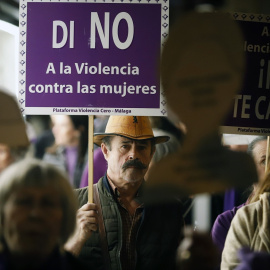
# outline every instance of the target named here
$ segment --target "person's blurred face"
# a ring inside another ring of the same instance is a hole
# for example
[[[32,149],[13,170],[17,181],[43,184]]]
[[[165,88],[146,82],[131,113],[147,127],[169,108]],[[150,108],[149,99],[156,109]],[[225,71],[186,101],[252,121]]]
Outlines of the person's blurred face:
[[[53,126],[52,131],[54,135],[55,139],[55,143],[58,145],[67,146],[72,146],[77,145],[79,137],[79,131],[75,129],[71,120],[69,116],[65,115],[54,115],[52,116],[51,117]]]
[[[248,145],[246,144],[242,145],[228,145],[227,147],[233,151],[246,152],[248,148]]]
[[[102,150],[106,159],[108,163],[108,176],[113,180],[119,183],[124,183],[129,182],[129,183],[141,181],[143,180],[153,155],[151,148],[151,144],[150,140],[144,140],[138,141],[118,136],[114,136],[111,141],[111,150],[109,150],[103,142],[102,146]]]
[[[59,242],[63,217],[63,213],[60,198],[56,189],[45,185],[45,187],[23,187],[13,192],[8,199],[3,210],[3,220],[2,224],[3,230],[3,236],[12,255],[23,256],[34,256],[34,258],[46,258],[52,252]]]
[[[0,173],[6,168],[14,161],[12,156],[11,153],[10,149],[7,145],[3,144],[0,144]]]
[[[264,178],[265,172],[266,158],[267,144],[267,140],[263,140],[256,143],[254,148],[253,149],[253,156],[256,166],[258,174],[259,181],[260,181]]]

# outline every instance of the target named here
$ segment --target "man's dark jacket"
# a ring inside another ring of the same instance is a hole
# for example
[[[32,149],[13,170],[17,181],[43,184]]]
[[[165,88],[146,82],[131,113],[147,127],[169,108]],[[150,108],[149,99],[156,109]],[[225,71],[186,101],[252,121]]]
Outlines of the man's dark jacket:
[[[147,270],[156,269],[168,270],[175,269],[176,254],[176,250],[179,244],[181,234],[183,225],[183,221],[180,203],[177,202],[172,204],[154,206],[146,205],[144,208],[141,222],[137,236],[136,249],[137,251],[136,270]],[[98,187],[107,238],[112,270],[121,270],[120,255],[122,240],[122,227],[121,216],[115,199],[112,194],[107,178],[103,177],[99,181],[97,185]],[[94,232],[83,248],[79,257],[89,265],[89,269],[105,269],[103,264],[101,247],[98,233]],[[80,207],[88,202],[88,188],[77,189]]]

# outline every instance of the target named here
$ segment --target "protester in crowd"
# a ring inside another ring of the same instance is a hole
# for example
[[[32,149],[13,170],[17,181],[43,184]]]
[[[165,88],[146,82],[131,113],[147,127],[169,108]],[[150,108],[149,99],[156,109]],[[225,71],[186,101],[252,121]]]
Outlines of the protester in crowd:
[[[54,144],[54,136],[52,130],[52,124],[50,115],[26,115],[26,119],[28,123],[32,126],[35,132],[36,136],[31,142],[33,146],[33,155],[35,158],[42,159],[46,151],[46,149]]]
[[[167,117],[161,117],[155,116],[157,117],[149,117],[153,130],[154,136],[169,136],[170,140],[164,143],[156,145],[156,149],[150,165],[158,161],[163,157],[171,153],[178,151],[180,146],[183,142],[184,134],[182,130],[177,127],[170,121],[169,121]],[[94,165],[93,178],[93,183],[97,183],[100,178],[106,173],[107,169],[107,163],[100,147],[98,147],[94,149],[93,158]],[[88,166],[86,166],[83,172],[82,177],[80,188],[88,186]],[[107,118],[97,118],[96,120],[98,124],[96,130],[101,130],[95,133],[105,132],[105,127],[102,131],[102,123],[107,122]],[[147,174],[145,178],[147,180]]]
[[[97,183],[100,178],[106,173],[107,169],[107,162],[102,152],[101,148],[97,148],[94,150],[93,157],[93,162],[94,166],[93,173],[93,182],[94,184]],[[80,186],[80,188],[87,187],[88,185],[88,164],[87,164],[84,169],[82,175]]]
[[[44,131],[38,136],[33,144],[34,148],[34,157],[39,159],[43,159],[45,152],[46,154],[46,149],[50,147],[54,144],[55,141],[53,133],[51,129],[49,129]]]
[[[9,145],[0,143],[0,174],[2,173],[4,169],[5,169],[13,163],[24,158],[25,157],[28,150],[28,147],[10,147]]]
[[[81,178],[83,170],[87,163],[87,159],[88,155],[87,151],[88,145],[88,116],[62,115],[51,115],[53,127],[52,129],[55,140],[55,143],[52,147],[48,148],[43,158],[43,160],[50,163],[55,165],[68,173],[70,184],[77,189],[80,185]]]
[[[105,269],[121,269],[125,270],[138,269],[142,270],[161,269],[175,269],[175,262],[176,250],[180,240],[183,222],[180,202],[161,205],[144,205],[142,201],[142,194],[145,184],[144,177],[154,153],[156,144],[162,143],[168,140],[167,136],[154,136],[148,117],[138,116],[110,116],[105,133],[94,134],[94,143],[100,146],[108,165],[107,173],[94,187],[94,203],[88,203],[88,188],[77,190],[81,207],[78,211],[78,224],[76,232],[65,247],[86,262],[95,261],[95,269],[101,269],[105,264]],[[95,215],[97,208],[100,220],[96,220]],[[95,231],[97,227],[98,222],[99,232]]]
[[[9,149],[8,145],[4,144],[0,144],[0,173],[11,164],[12,164],[14,160],[11,154],[10,147]]]
[[[255,190],[254,194],[247,205],[238,210],[233,219],[226,239],[222,257],[221,269],[224,270],[235,269],[240,263],[240,258],[244,265],[246,260],[253,261],[252,269],[262,269],[265,265],[260,265],[260,263],[264,262],[264,264],[268,262],[268,270],[270,267],[270,260],[268,255],[268,259],[262,260],[262,258],[266,258],[262,252],[270,252],[270,221],[269,217],[270,209],[270,171],[268,170],[264,180],[260,182]],[[239,252],[240,257],[236,256]],[[244,269],[239,266],[239,269]],[[251,249],[249,251],[245,248]]]
[[[217,246],[221,252],[222,252],[227,234],[230,227],[231,222],[236,213],[238,209],[244,206],[247,202],[235,207],[231,210],[226,211],[219,215],[216,220],[212,228],[211,234],[214,242]],[[253,158],[256,165],[257,171],[258,171],[259,181],[262,181],[265,172],[265,164],[267,145],[267,136],[258,136],[249,144],[248,148],[248,152]],[[252,194],[251,194],[248,201],[252,198]]]
[[[264,180],[265,174],[266,159],[267,147],[267,136],[258,136],[248,145],[248,149],[247,151],[253,158],[257,169],[258,177],[259,182]]]
[[[3,172],[0,178],[0,270],[17,269],[40,269],[47,270],[56,269],[60,270],[65,269],[86,269],[83,264],[79,262],[77,258],[73,257],[70,253],[64,252],[63,245],[74,231],[76,220],[77,201],[73,191],[68,182],[65,175],[54,166],[38,160],[28,158],[13,164]]]
[[[270,169],[264,179],[259,184],[248,204],[240,209],[233,220],[224,249],[221,270],[266,270],[270,269],[270,246],[269,235],[270,231],[269,220],[270,186]],[[185,236],[179,246],[177,254],[177,264],[179,270],[215,270],[219,268],[219,263],[220,251],[212,241],[207,233],[193,231],[191,228],[185,228],[184,235]]]

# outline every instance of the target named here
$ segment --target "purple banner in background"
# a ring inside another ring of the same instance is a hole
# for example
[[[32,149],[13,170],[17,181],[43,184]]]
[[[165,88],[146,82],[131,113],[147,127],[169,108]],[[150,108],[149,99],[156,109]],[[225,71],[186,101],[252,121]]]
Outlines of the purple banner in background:
[[[162,5],[158,3],[145,4],[139,3],[114,3],[28,2],[27,4],[25,89],[25,108],[37,107],[42,108],[46,107],[99,108],[160,108],[160,83],[158,67],[161,50],[161,25]]]
[[[243,44],[243,50],[246,56],[246,67],[244,79],[241,91],[234,97],[233,105],[221,130],[224,133],[255,135],[270,135],[270,63],[270,47],[269,43],[270,29],[270,16],[268,15],[241,13],[235,13],[231,15],[239,24],[243,32],[244,39]]]

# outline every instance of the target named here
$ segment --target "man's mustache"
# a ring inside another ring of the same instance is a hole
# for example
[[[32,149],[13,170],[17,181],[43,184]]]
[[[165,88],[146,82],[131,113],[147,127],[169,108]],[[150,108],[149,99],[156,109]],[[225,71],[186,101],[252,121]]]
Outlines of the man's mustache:
[[[134,167],[140,169],[146,169],[148,166],[144,164],[140,161],[137,159],[133,159],[135,160],[129,160],[124,163],[122,167],[122,168],[124,171],[128,168],[130,167]]]

